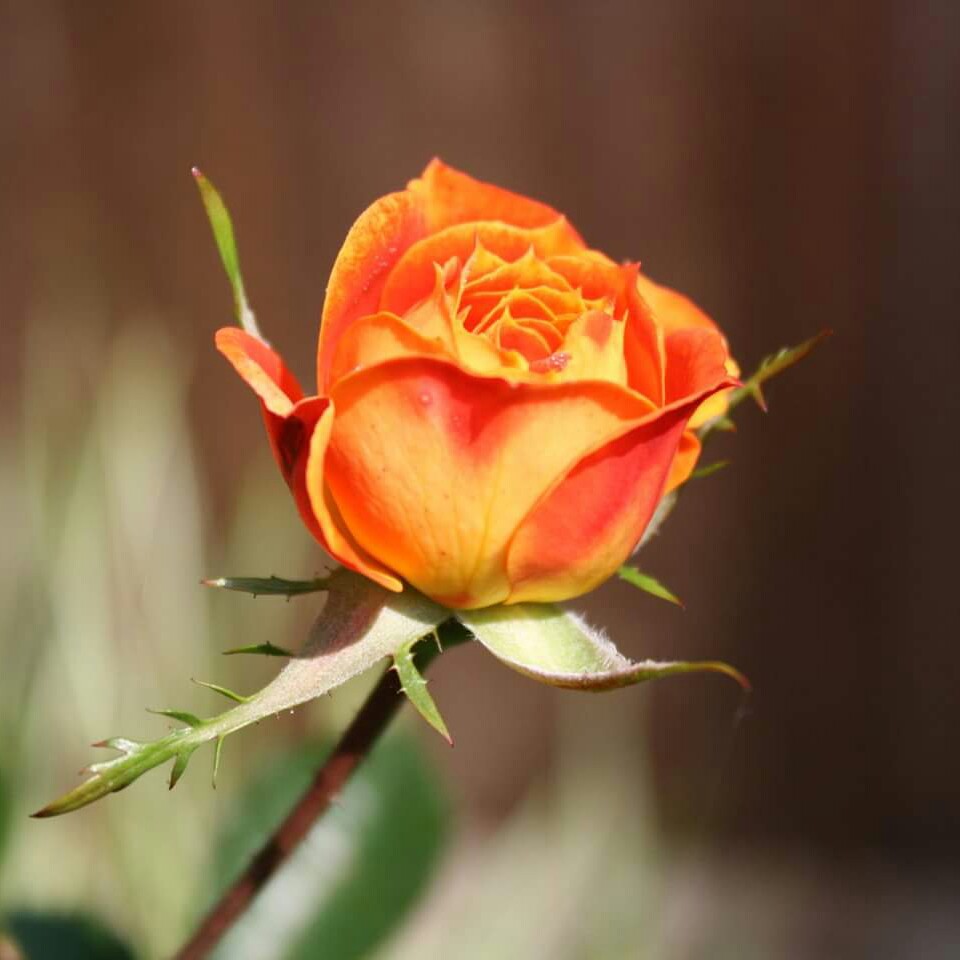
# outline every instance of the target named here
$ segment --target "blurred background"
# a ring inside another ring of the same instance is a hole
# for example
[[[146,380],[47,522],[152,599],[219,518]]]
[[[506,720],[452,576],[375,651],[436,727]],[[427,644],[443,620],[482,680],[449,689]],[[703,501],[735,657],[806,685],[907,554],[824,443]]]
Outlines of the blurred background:
[[[211,346],[214,329],[231,320],[231,299],[189,170],[197,163],[221,189],[234,215],[248,291],[264,330],[307,384],[327,274],[349,224],[372,199],[400,187],[435,154],[479,177],[540,198],[567,213],[590,243],[691,294],[723,327],[746,371],[769,351],[832,327],[833,340],[769,387],[770,414],[741,407],[737,433],[710,442],[733,466],[693,486],[641,563],[686,601],[684,612],[615,582],[578,604],[633,657],[724,658],[746,671],[756,688],[747,713],[733,684],[704,675],[594,697],[539,687],[470,647],[454,650],[434,667],[431,689],[457,741],[453,750],[409,715],[219,953],[223,957],[789,958],[943,958],[960,956],[960,793],[955,511],[960,213],[960,4],[876,2],[317,3],[0,0],[0,918],[8,933],[0,957],[168,957],[299,790],[371,682],[229,739],[216,792],[200,755],[172,795],[157,772],[124,793],[59,821],[29,821],[26,815],[70,786],[103,736],[159,737],[168,724],[142,707],[219,711],[222,705],[190,677],[255,690],[276,665],[220,658],[223,648],[267,640],[295,646],[317,608],[315,597],[284,601],[203,592],[198,579],[223,574],[309,576],[323,566],[270,459],[254,402]]]

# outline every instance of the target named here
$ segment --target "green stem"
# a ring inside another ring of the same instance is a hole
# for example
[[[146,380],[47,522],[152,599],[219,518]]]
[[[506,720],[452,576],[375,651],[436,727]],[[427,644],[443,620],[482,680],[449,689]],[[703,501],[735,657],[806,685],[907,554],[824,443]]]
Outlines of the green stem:
[[[176,956],[175,960],[202,960],[208,956],[261,890],[307,835],[314,824],[326,811],[386,728],[404,701],[400,680],[396,670],[386,670],[342,737],[315,776],[311,785],[243,872],[209,912],[195,933]],[[419,644],[415,656],[416,667],[422,672],[441,651],[471,639],[470,634],[456,621],[448,620],[439,629],[441,646],[426,642]]]

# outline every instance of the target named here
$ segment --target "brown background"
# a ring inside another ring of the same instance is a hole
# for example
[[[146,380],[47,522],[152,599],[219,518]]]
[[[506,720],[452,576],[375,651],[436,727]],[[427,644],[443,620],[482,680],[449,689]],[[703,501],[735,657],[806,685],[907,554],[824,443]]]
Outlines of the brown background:
[[[721,323],[747,369],[769,350],[829,326],[837,334],[824,349],[769,389],[770,415],[744,409],[738,436],[720,441],[735,465],[692,492],[644,563],[688,601],[682,615],[612,584],[588,606],[634,655],[721,656],[742,666],[756,686],[751,715],[731,739],[736,694],[719,681],[695,679],[627,695],[651,705],[662,812],[679,829],[710,817],[721,837],[954,870],[960,850],[960,794],[956,556],[958,288],[960,5],[950,3],[606,2],[583,4],[115,2],[0,3],[0,250],[2,417],[16,418],[22,330],[38,304],[82,304],[92,290],[107,307],[94,321],[116,331],[145,310],[162,316],[195,355],[191,414],[203,439],[206,482],[225,497],[247,445],[261,442],[254,406],[210,346],[213,329],[229,319],[229,297],[188,172],[196,162],[215,180],[235,212],[248,288],[263,325],[299,374],[310,381],[318,315],[328,271],[348,224],[372,198],[403,185],[434,153],[476,175],[547,200],[570,216],[590,242],[617,257],[640,257],[651,275],[688,291]],[[542,762],[556,698],[466,650],[438,669],[459,749],[440,755],[464,803],[482,816],[506,809]]]

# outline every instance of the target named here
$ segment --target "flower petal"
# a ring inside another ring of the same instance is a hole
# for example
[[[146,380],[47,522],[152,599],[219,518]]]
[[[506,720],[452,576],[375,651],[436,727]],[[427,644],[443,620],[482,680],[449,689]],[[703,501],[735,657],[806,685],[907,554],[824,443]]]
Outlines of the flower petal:
[[[331,403],[317,422],[310,439],[308,454],[305,460],[302,488],[317,526],[321,533],[320,537],[329,553],[345,566],[367,577],[385,588],[395,592],[401,592],[403,588],[402,581],[358,546],[343,522],[340,512],[330,493],[325,474],[329,443],[335,420],[335,408]]]
[[[573,252],[581,248],[580,238],[564,218],[559,218],[544,226],[530,229],[493,221],[475,222],[450,226],[413,244],[398,261],[383,289],[379,302],[379,309],[401,315],[431,293],[435,281],[435,266],[456,258],[465,264],[479,243],[488,251],[509,262],[520,260],[531,248],[540,257]]]
[[[681,329],[696,327],[717,331],[716,325],[694,302],[684,295],[670,288],[657,283],[641,272],[637,278],[637,284],[641,295],[648,303],[666,334]]]
[[[410,183],[409,190],[423,196],[429,232],[433,233],[450,226],[475,221],[499,221],[519,227],[533,228],[545,226],[559,219],[561,214],[546,204],[476,179],[445,164],[435,157],[427,166],[419,179]]]
[[[529,601],[561,601],[581,594],[604,582],[626,559],[637,544],[663,493],[687,420],[705,396],[701,395],[665,409],[656,418],[648,419],[577,463],[542,499],[520,525],[509,546],[508,575],[511,587],[506,603]]]
[[[482,606],[502,601],[509,594],[505,552],[517,526],[550,487],[593,450],[643,418],[658,415],[648,400],[608,382],[533,384],[472,377],[452,363],[424,358],[393,360],[337,381],[332,395],[337,411],[325,473],[332,495],[358,545],[433,599],[452,607]]]
[[[690,327],[667,334],[664,340],[664,349],[666,356],[665,387],[665,401],[670,403],[701,392],[718,381],[727,377],[726,365],[728,354],[723,338],[716,330],[700,327]]]
[[[637,282],[638,266],[632,265],[623,268],[628,277],[625,287],[626,305],[624,352],[630,386],[660,405],[665,404],[665,352],[663,331],[656,323],[651,308],[639,291]]]
[[[217,348],[260,399],[263,418],[274,455],[287,482],[294,457],[292,428],[286,425],[287,419],[303,396],[302,389],[279,355],[262,341],[237,327],[227,327],[216,331],[215,340]]]
[[[665,490],[665,495],[678,487],[687,480],[697,464],[701,451],[701,444],[693,428],[695,419],[704,407],[723,395],[724,391],[719,391],[703,402],[687,423],[687,428],[682,434],[676,455],[671,466]]]
[[[295,403],[303,397],[303,392],[295,377],[286,367],[281,357],[264,342],[238,327],[226,327],[218,330],[215,335],[215,343],[217,348],[259,397],[268,411],[280,417],[289,413]]]
[[[624,357],[624,337],[626,329],[625,323],[614,319],[610,314],[599,311],[589,311],[573,322],[568,330],[561,350],[570,358],[561,375],[563,379],[580,380],[590,379],[610,381],[625,386],[627,382],[627,369]]]
[[[336,341],[353,320],[360,316],[376,312],[382,289],[390,270],[408,247],[427,234],[423,197],[417,193],[406,190],[384,196],[364,211],[351,228],[334,264],[328,284],[322,315],[317,362],[318,389],[325,394],[328,381],[328,373]]]

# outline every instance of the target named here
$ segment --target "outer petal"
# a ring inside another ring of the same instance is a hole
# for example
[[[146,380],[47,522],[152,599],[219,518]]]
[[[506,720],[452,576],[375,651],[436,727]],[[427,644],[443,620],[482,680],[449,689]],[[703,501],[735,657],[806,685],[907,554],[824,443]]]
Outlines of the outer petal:
[[[394,360],[345,378],[335,385],[333,395],[337,411],[325,473],[331,492],[357,544],[429,596],[451,607],[477,607],[499,602],[507,597],[506,549],[517,526],[550,487],[584,457],[643,418],[659,415],[645,399],[613,384],[600,382],[536,385],[473,377],[448,362],[422,358]]]
[[[286,420],[303,396],[302,389],[279,355],[263,342],[237,327],[226,327],[216,331],[215,340],[217,348],[260,399],[265,424],[275,457],[288,483],[292,455],[289,448],[290,434],[285,429]]]
[[[658,284],[642,273],[637,276],[637,284],[641,295],[650,305],[664,331],[668,334],[676,330],[694,327],[704,328],[719,332],[713,321],[692,301],[684,295],[668,287]]]
[[[268,411],[281,417],[289,413],[295,403],[303,397],[303,392],[295,377],[286,367],[281,357],[266,344],[238,327],[226,327],[218,330],[215,335],[215,343],[218,349],[259,397]]]
[[[702,404],[692,418],[688,421],[687,428],[681,436],[680,443],[668,477],[665,493],[669,493],[687,480],[694,469],[701,453],[701,444],[695,432],[691,429],[695,416],[718,397],[723,395],[723,391],[718,391]]]
[[[544,226],[559,219],[560,214],[548,205],[475,179],[434,158],[426,167],[420,179],[412,182],[408,188],[424,197],[428,229],[432,233],[453,225],[474,221],[498,221],[520,227],[534,228]]]
[[[394,590],[402,589],[399,580],[356,549],[324,503],[322,496],[312,497],[308,482],[310,471],[314,474],[314,487],[319,489],[315,477],[319,465],[320,472],[333,418],[333,410],[328,398],[314,397],[302,398],[302,391],[277,354],[261,341],[238,328],[223,328],[216,333],[216,346],[259,396],[265,423],[275,457],[305,525],[329,554],[345,565]]]
[[[667,337],[682,330],[698,329],[713,332],[718,335],[726,353],[725,368],[728,374],[735,377],[739,375],[739,367],[730,355],[727,342],[717,326],[698,306],[685,296],[667,287],[658,284],[641,274],[637,281],[640,293],[650,305],[659,325]],[[690,427],[695,429],[710,419],[725,414],[727,403],[727,393],[721,393],[713,396],[699,408],[691,419]]]
[[[727,376],[726,364],[728,355],[724,340],[717,330],[691,327],[674,331],[665,337],[664,346],[666,357],[665,390],[665,401],[670,403],[701,392],[707,387]]]
[[[368,208],[352,226],[334,264],[328,284],[322,315],[317,363],[319,390],[325,393],[335,343],[344,330],[357,317],[376,312],[381,292],[389,272],[406,249],[428,233],[423,197],[420,193],[407,190],[385,196]]]
[[[603,582],[624,562],[640,538],[661,497],[688,417],[703,399],[701,395],[662,411],[658,417],[644,422],[578,463],[542,500],[523,521],[509,547],[508,572],[511,588],[506,603],[533,601],[559,601],[582,594]]]
[[[634,389],[642,393],[658,405],[665,404],[665,371],[666,363],[663,331],[656,323],[649,304],[639,292],[637,284],[638,270],[636,264],[623,268],[627,276],[625,287],[626,295],[626,328],[624,342],[624,354],[627,366],[629,384]]]
[[[335,412],[332,403],[317,423],[310,439],[308,454],[304,458],[305,462],[302,488],[321,533],[321,540],[333,556],[345,566],[358,572],[384,587],[395,592],[402,592],[402,583],[395,575],[358,546],[345,525],[339,510],[331,495],[325,474],[330,439],[335,420]]]

